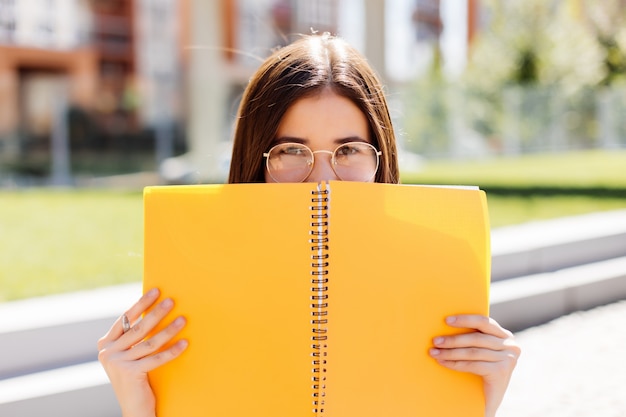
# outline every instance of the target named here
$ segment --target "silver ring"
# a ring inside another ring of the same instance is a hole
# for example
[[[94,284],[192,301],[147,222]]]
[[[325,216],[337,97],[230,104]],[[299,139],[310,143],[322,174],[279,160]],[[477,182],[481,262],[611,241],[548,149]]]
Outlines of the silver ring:
[[[122,323],[123,333],[124,333],[128,332],[131,328],[130,322],[126,314],[123,314],[122,317]]]

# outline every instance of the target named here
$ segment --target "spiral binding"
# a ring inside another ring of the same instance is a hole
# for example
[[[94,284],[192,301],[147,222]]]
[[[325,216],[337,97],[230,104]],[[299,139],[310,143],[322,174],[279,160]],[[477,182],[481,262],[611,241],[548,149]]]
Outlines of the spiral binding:
[[[319,416],[324,416],[324,402],[326,383],[327,346],[328,302],[328,275],[329,257],[328,250],[329,246],[328,227],[328,204],[330,200],[330,189],[328,184],[318,184],[317,190],[312,191],[311,222],[310,241],[312,254],[311,259],[312,293],[311,297],[312,333],[312,368],[313,412]]]

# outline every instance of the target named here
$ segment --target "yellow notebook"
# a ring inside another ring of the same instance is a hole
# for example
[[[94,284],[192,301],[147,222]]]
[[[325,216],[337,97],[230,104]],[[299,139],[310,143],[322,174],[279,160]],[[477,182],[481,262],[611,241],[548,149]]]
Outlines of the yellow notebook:
[[[178,359],[150,373],[150,381],[157,397],[157,416],[282,417],[328,416],[333,417],[431,416],[446,417],[481,417],[485,414],[481,378],[445,369],[427,355],[434,336],[459,332],[445,325],[445,316],[464,313],[488,314],[488,290],[490,271],[489,229],[485,193],[477,189],[397,185],[332,181],[328,183],[208,185],[149,187],[145,190],[145,263],[144,288],[160,287],[162,294],[177,301],[173,315],[186,315],[188,323],[182,334],[191,344]]]

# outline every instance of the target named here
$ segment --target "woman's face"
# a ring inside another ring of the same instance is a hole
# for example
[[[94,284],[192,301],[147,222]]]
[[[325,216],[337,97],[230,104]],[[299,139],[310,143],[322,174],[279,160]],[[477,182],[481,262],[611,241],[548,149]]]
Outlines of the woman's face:
[[[313,152],[320,151],[328,151],[332,152],[340,145],[350,142],[362,142],[371,143],[367,118],[352,101],[329,90],[325,90],[318,95],[301,99],[295,102],[286,112],[279,125],[274,145],[289,142],[301,143],[309,147]],[[339,180],[331,165],[331,154],[326,152],[314,153],[314,164],[310,175],[303,181],[308,182],[316,182],[332,180]],[[275,182],[266,169],[265,182]]]

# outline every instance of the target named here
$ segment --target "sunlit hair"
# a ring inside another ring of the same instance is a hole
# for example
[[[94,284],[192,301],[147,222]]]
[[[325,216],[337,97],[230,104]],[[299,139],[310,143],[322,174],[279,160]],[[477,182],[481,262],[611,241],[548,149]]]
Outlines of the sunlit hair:
[[[235,128],[234,143],[228,183],[265,182],[263,153],[268,151],[273,144],[281,120],[289,107],[300,99],[314,96],[327,89],[351,100],[361,110],[368,120],[372,144],[382,152],[379,168],[375,178],[375,182],[398,183],[398,167],[395,137],[382,85],[374,72],[362,55],[340,38],[326,34],[305,36],[278,50],[265,60],[251,79],[242,97]]]

